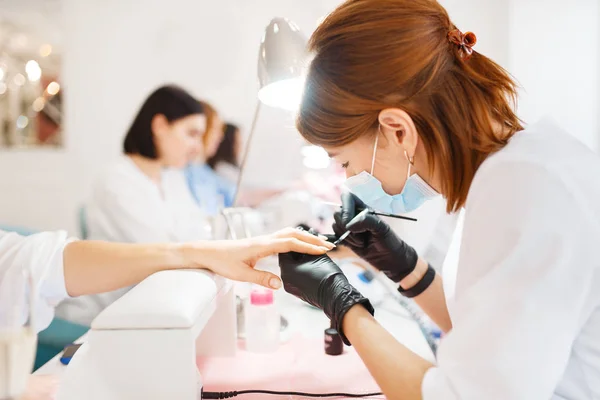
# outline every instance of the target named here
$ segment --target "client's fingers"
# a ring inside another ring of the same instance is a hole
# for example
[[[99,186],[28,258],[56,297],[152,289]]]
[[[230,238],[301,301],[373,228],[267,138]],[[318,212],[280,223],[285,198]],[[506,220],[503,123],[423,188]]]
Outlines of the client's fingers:
[[[323,254],[335,247],[332,243],[325,242],[327,246],[316,245],[308,243],[296,238],[279,238],[274,241],[271,246],[272,253],[270,254],[281,253],[294,252],[306,254],[317,255]]]
[[[324,247],[328,249],[332,249],[334,247],[331,243],[327,242],[326,237],[318,236],[302,230],[290,228],[280,231],[275,233],[274,236],[278,238],[294,238],[300,241],[317,246]]]
[[[273,274],[265,271],[261,271],[253,269],[247,266],[240,266],[235,278],[234,279],[245,282],[253,283],[267,288],[274,289],[278,289],[282,286],[280,278]]]

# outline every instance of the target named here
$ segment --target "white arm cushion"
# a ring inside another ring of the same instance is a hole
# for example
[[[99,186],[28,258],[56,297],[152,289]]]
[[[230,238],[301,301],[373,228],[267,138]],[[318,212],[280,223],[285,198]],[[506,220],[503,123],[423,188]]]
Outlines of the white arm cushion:
[[[92,323],[92,329],[99,330],[155,329],[188,329],[194,326],[201,314],[214,305],[218,294],[225,282],[224,278],[214,276],[211,272],[197,270],[176,270],[172,271],[162,271],[154,274],[147,278],[122,297],[105,309]]]

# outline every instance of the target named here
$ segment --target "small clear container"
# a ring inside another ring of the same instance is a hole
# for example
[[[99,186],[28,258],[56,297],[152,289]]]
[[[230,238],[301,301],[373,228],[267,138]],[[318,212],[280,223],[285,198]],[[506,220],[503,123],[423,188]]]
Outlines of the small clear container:
[[[260,353],[269,353],[274,352],[278,349],[280,341],[280,316],[274,301],[274,292],[268,289],[256,288],[251,291],[249,300],[245,310],[245,324],[246,350],[251,352]]]

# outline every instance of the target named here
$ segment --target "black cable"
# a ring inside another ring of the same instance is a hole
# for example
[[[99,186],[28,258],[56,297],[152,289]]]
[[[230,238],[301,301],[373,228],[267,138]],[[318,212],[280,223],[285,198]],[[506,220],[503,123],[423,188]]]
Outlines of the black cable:
[[[242,391],[219,392],[202,392],[202,399],[227,399],[247,394],[257,394],[278,395],[297,396],[321,398],[328,397],[364,398],[384,395],[381,392],[373,393],[356,394],[342,393],[315,393],[293,392],[262,390],[240,390]]]

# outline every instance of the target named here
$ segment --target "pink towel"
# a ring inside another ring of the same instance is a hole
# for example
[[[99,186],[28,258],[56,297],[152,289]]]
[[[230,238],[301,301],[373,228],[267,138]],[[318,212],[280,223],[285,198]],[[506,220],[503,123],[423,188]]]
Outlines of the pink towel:
[[[244,350],[242,342],[235,358],[197,358],[197,365],[203,378],[205,391],[236,391],[250,389],[320,393],[340,392],[358,394],[381,391],[352,347],[347,347],[341,356],[330,356],[324,353],[324,341],[313,338],[308,339],[298,335],[287,343],[282,345],[276,353],[266,354],[251,353]],[[261,394],[251,394],[237,397],[236,400],[253,400],[257,399],[268,400],[299,399],[305,398],[300,396],[276,396]]]

